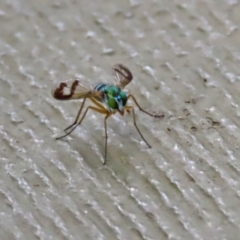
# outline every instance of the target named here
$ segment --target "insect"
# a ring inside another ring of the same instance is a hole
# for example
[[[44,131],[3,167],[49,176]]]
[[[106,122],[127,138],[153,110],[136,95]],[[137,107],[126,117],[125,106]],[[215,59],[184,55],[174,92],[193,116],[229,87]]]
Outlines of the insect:
[[[104,160],[103,164],[106,165],[107,155],[107,141],[108,137],[107,128],[107,120],[111,115],[116,113],[120,113],[120,115],[124,115],[125,111],[132,112],[134,126],[140,135],[142,139],[150,149],[151,147],[142,134],[137,125],[136,120],[135,111],[133,106],[127,104],[129,99],[132,99],[133,101],[139,109],[141,111],[152,117],[162,117],[162,115],[158,115],[152,114],[144,110],[138,103],[134,96],[123,91],[124,87],[130,83],[133,78],[132,74],[128,68],[122,64],[115,64],[112,69],[114,77],[116,81],[116,85],[111,85],[103,83],[99,83],[93,88],[88,87],[82,82],[84,81],[77,80],[66,82],[62,82],[56,87],[52,91],[52,95],[55,99],[60,100],[64,100],[83,99],[82,103],[79,110],[74,122],[64,130],[65,134],[62,136],[55,138],[58,140],[63,138],[67,136],[71,133],[81,124],[89,110],[91,110],[105,115],[104,121],[105,137],[105,145]],[[93,104],[93,106],[88,106],[83,112],[83,108],[87,99],[89,99]]]

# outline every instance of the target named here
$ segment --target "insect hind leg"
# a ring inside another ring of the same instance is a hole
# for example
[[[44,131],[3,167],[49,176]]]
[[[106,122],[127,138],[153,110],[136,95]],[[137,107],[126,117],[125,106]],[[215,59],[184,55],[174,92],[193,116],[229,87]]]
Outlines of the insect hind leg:
[[[87,98],[84,98],[80,108],[76,117],[73,123],[66,128],[65,127],[64,132],[68,132],[66,131],[68,130],[74,126],[76,125],[81,113],[83,108],[85,104],[85,102]]]
[[[102,109],[91,106],[88,106],[84,113],[79,122],[71,125],[67,128],[68,130],[71,126],[72,128],[72,129],[62,136],[56,138],[56,140],[62,139],[63,138],[69,135],[70,134],[81,124],[85,117],[89,109],[90,109],[97,112],[104,114],[108,114],[108,111],[104,108],[102,108]]]

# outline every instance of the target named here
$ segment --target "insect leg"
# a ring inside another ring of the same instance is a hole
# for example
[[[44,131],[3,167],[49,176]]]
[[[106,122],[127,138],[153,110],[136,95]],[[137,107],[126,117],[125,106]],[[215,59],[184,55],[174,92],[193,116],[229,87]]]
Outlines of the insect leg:
[[[113,114],[109,112],[108,113],[107,109],[106,109],[98,102],[93,98],[90,98],[91,101],[101,109],[102,109],[103,113],[105,112],[106,115],[104,120],[105,136],[105,148],[104,161],[103,165],[107,164],[106,163],[107,155],[107,142],[108,138],[107,129],[107,119]]]
[[[148,147],[151,148],[151,147],[143,136],[136,123],[136,120],[134,108],[133,106],[128,106],[124,108],[126,109],[124,110],[132,110],[133,116],[133,121],[134,125],[136,128],[141,137]]]
[[[69,126],[65,129],[64,130],[65,132],[69,129],[73,127],[75,125],[76,125],[80,115],[85,104],[85,102],[87,98],[85,97],[83,100],[83,101],[77,115],[74,122]]]
[[[149,115],[149,116],[156,117],[164,117],[164,115],[160,115],[152,114],[144,110],[139,104],[135,98],[131,93],[128,97],[129,100],[131,97],[139,109],[141,111]]]
[[[107,142],[108,138],[107,127],[107,120],[112,114],[111,113],[107,113],[107,114],[104,120],[105,134],[105,148],[104,161],[103,165],[107,164],[106,163],[107,155]]]
[[[108,111],[104,108],[100,109],[92,106],[88,106],[80,120],[79,123],[75,124],[75,126],[68,132],[64,135],[56,138],[56,140],[62,139],[63,138],[67,136],[77,128],[75,127],[77,127],[81,124],[87,113],[89,109],[93,109],[91,110],[96,111],[103,114],[108,114]]]

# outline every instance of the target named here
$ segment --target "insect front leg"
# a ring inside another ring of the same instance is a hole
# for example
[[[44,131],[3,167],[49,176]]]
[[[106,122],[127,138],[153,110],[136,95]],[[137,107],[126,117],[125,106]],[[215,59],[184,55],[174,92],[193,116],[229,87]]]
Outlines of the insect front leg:
[[[163,115],[159,115],[150,113],[144,110],[139,104],[135,98],[131,93],[129,96],[128,94],[128,99],[132,98],[132,99],[139,109],[141,111],[149,115],[149,116],[162,118],[163,117],[165,116]]]
[[[127,106],[126,108],[125,106],[125,110],[129,111],[132,110],[133,118],[133,122],[135,127],[140,135],[142,139],[150,149],[151,147],[149,143],[148,143],[142,134],[138,127],[136,123],[136,120],[134,108],[133,106]]]
[[[107,157],[107,142],[108,138],[107,127],[107,119],[113,114],[109,113],[108,113],[105,118],[104,120],[105,134],[105,148],[104,161],[103,165],[107,164],[106,163]]]

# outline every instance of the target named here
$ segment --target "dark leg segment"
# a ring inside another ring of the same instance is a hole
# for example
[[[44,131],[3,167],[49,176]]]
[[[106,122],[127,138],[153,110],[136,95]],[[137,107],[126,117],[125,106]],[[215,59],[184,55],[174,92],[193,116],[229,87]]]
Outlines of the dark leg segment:
[[[65,129],[64,130],[65,132],[69,129],[73,127],[75,125],[76,125],[80,115],[85,104],[86,98],[84,98],[80,108],[74,122],[69,126]]]
[[[129,110],[131,109],[133,114],[133,122],[135,127],[143,140],[150,149],[151,147],[143,136],[136,123],[135,111],[134,110],[133,106],[128,106],[124,109]]]
[[[107,119],[113,114],[109,113],[108,113],[105,118],[104,120],[105,134],[105,148],[104,161],[103,165],[107,164],[106,163],[107,155],[107,142],[108,138],[107,127]]]
[[[139,109],[141,111],[149,115],[149,116],[156,117],[162,117],[165,115],[160,115],[152,114],[146,111],[140,106],[135,98],[131,93],[128,97],[128,99],[132,98],[132,99]]]
[[[92,106],[88,106],[80,120],[79,123],[75,124],[71,126],[74,126],[71,130],[64,135],[60,137],[56,138],[56,140],[62,139],[63,138],[67,136],[77,128],[75,127],[77,127],[81,124],[87,113],[89,109],[91,109],[100,113],[104,114],[108,114],[108,111],[104,108],[100,109]]]

